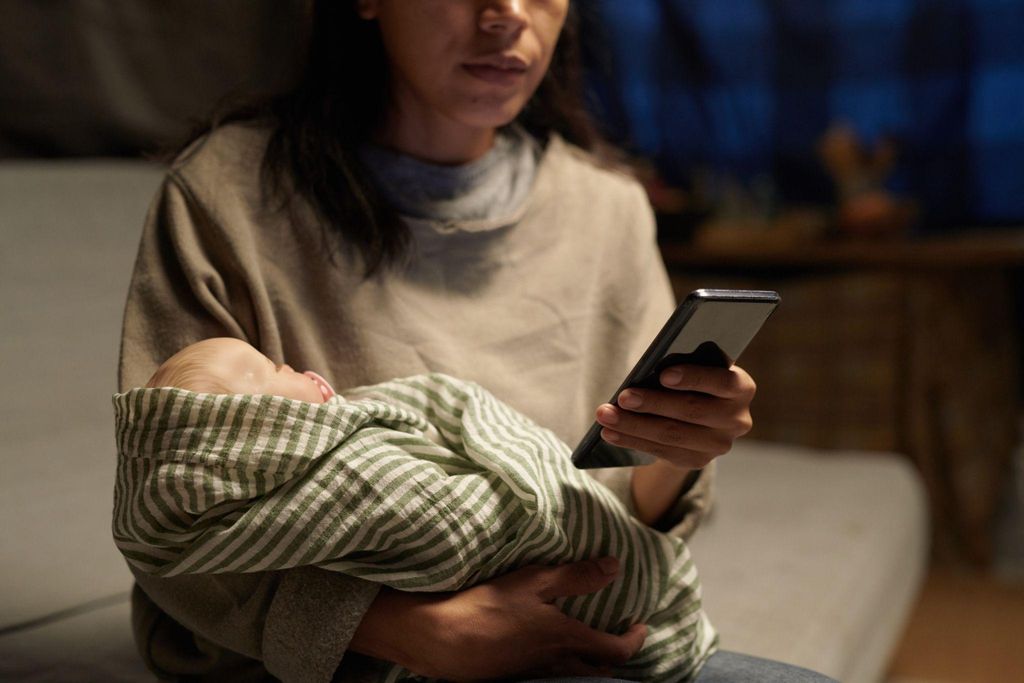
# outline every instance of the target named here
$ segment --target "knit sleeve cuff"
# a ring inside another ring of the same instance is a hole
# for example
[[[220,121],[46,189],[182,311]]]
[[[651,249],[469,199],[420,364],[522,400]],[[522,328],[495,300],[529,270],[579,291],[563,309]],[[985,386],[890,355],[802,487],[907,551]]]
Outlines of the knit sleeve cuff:
[[[263,634],[262,650],[265,668],[274,676],[289,683],[330,683],[362,618],[377,595],[379,585],[359,579],[311,567],[302,567],[284,573],[268,612]]]

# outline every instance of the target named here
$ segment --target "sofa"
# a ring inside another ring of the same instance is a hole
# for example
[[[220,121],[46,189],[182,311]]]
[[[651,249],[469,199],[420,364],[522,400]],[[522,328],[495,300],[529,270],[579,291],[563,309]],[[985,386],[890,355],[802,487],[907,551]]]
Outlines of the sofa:
[[[0,345],[3,370],[0,511],[5,521],[0,552],[0,681],[152,681],[136,654],[130,631],[128,596],[131,576],[113,545],[109,531],[114,464],[111,395],[114,390],[120,319],[131,267],[146,208],[161,180],[162,168],[146,161],[81,160],[0,161]],[[897,454],[814,450],[782,444],[742,441],[720,461],[715,507],[690,544],[701,573],[707,610],[720,632],[722,647],[809,667],[850,683],[880,682],[920,586],[927,566],[929,532],[923,487],[915,471]]]

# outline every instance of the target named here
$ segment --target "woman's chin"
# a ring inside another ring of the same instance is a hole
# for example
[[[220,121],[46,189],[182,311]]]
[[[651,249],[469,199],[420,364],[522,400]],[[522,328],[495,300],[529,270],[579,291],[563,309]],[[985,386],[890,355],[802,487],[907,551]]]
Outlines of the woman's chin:
[[[491,96],[477,98],[466,104],[459,113],[458,119],[464,124],[477,128],[497,129],[512,123],[519,115],[527,102],[522,96],[510,97]]]

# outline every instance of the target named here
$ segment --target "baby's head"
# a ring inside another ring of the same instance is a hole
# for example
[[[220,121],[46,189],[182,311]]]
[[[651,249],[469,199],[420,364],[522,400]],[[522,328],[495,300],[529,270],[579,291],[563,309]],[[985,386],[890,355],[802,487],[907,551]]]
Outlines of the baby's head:
[[[275,395],[315,403],[322,403],[334,396],[335,392],[323,378],[310,371],[299,373],[286,364],[279,366],[246,342],[232,338],[212,338],[191,344],[172,356],[161,365],[146,385],[151,388],[168,386],[206,393],[233,394],[260,394]]]

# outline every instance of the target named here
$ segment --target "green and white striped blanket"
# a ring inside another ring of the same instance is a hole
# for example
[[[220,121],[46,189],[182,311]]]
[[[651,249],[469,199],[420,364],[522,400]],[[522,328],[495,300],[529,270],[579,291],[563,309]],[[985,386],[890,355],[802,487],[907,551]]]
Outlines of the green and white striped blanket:
[[[650,631],[643,649],[616,675],[644,681],[680,681],[691,677],[715,648],[716,634],[702,611],[696,570],[684,542],[639,523],[610,491],[571,464],[566,444],[476,385],[441,375],[422,375],[355,390],[320,405],[271,396],[201,394],[174,388],[134,389],[114,397],[118,458],[113,525],[116,545],[138,571],[164,576],[192,573],[251,572],[315,565],[408,591],[453,591],[528,564],[555,564],[607,555],[620,557],[621,576],[596,594],[559,599],[560,609],[594,627],[619,634],[636,622],[647,622]],[[388,681],[409,675],[397,666],[388,671]]]

